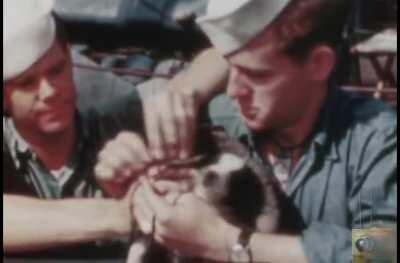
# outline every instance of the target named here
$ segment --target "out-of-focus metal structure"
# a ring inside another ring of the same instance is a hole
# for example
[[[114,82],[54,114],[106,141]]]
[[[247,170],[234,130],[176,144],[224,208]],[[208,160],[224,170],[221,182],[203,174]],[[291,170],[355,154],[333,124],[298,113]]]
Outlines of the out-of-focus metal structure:
[[[91,59],[95,64],[88,65],[77,63],[75,67],[102,72],[110,72],[120,76],[135,85],[143,81],[154,77],[170,79],[200,50],[209,45],[209,41],[195,24],[194,19],[205,11],[207,0],[60,0],[56,0],[55,13],[64,23],[72,44],[81,46],[80,53]],[[393,26],[397,21],[397,0],[354,0],[354,10],[350,19],[340,61],[342,72],[337,73],[337,78],[345,90],[372,96],[386,101],[393,106],[397,107],[397,53],[390,52],[367,53],[369,54],[357,53],[350,54],[349,49],[353,44],[366,38],[388,26]],[[157,64],[164,60],[171,60],[178,61],[175,66],[161,72],[157,71]]]
[[[65,24],[73,43],[84,43],[95,48],[111,48],[133,46],[160,49],[164,51],[175,50],[190,51],[201,48],[209,42],[195,25],[194,18],[205,10],[207,0],[67,0],[56,0],[55,8],[55,12]]]

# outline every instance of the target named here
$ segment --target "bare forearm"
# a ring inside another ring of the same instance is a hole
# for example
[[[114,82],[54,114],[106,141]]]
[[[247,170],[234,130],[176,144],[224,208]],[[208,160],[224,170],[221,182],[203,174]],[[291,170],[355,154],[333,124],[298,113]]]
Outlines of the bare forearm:
[[[304,263],[308,262],[301,245],[299,237],[294,236],[290,236],[267,234],[255,234],[252,239],[250,243],[251,248],[253,253],[253,257],[255,262],[262,262],[289,263],[293,262]]]
[[[250,240],[250,247],[254,262],[289,263],[295,262],[302,263],[308,263],[308,261],[301,245],[299,237],[295,236],[292,236],[273,234],[254,233]],[[223,238],[225,245],[220,247],[219,251],[210,252],[211,257],[219,261],[227,261],[229,257],[229,250],[225,249],[232,247],[237,242],[240,230],[233,226],[228,226],[225,231],[225,234]]]
[[[171,81],[172,87],[179,89],[192,89],[198,96],[199,100],[203,103],[211,99],[214,94],[224,91],[227,81],[229,70],[229,66],[226,60],[214,49],[210,48],[199,54],[193,61],[188,70],[180,74],[174,79]]]
[[[3,238],[3,251],[8,252],[14,252],[40,250],[65,245],[98,240],[104,240],[121,237],[130,233],[129,210],[122,202],[111,200],[79,199],[62,200],[58,201],[48,200],[41,200],[30,198],[16,196],[4,195],[3,226],[4,233]]]

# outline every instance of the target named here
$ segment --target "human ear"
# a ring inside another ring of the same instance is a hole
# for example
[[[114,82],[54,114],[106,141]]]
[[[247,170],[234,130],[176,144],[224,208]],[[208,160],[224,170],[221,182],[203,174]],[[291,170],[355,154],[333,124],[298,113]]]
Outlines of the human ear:
[[[312,80],[319,82],[323,82],[328,80],[335,66],[336,60],[336,56],[334,50],[330,47],[326,45],[320,45],[315,47],[310,54],[307,59],[307,72]]]

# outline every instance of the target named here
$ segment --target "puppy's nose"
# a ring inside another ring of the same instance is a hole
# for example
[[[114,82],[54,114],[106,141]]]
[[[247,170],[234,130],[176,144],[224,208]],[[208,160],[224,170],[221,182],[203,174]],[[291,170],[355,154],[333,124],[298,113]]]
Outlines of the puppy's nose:
[[[204,177],[203,184],[206,187],[208,187],[216,184],[218,180],[218,174],[216,174],[216,173],[212,171],[208,171],[205,175]]]

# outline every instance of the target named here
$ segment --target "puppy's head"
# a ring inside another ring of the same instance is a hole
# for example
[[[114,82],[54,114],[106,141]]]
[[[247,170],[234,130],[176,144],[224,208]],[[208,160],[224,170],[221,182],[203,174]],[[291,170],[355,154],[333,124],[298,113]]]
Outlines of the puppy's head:
[[[208,164],[198,167],[195,171],[195,186],[194,190],[197,195],[203,198],[208,201],[215,203],[219,203],[226,197],[230,190],[230,184],[233,177],[239,173],[242,173],[246,171],[245,161],[241,158],[236,155],[229,153],[221,153],[216,157],[214,161]]]

